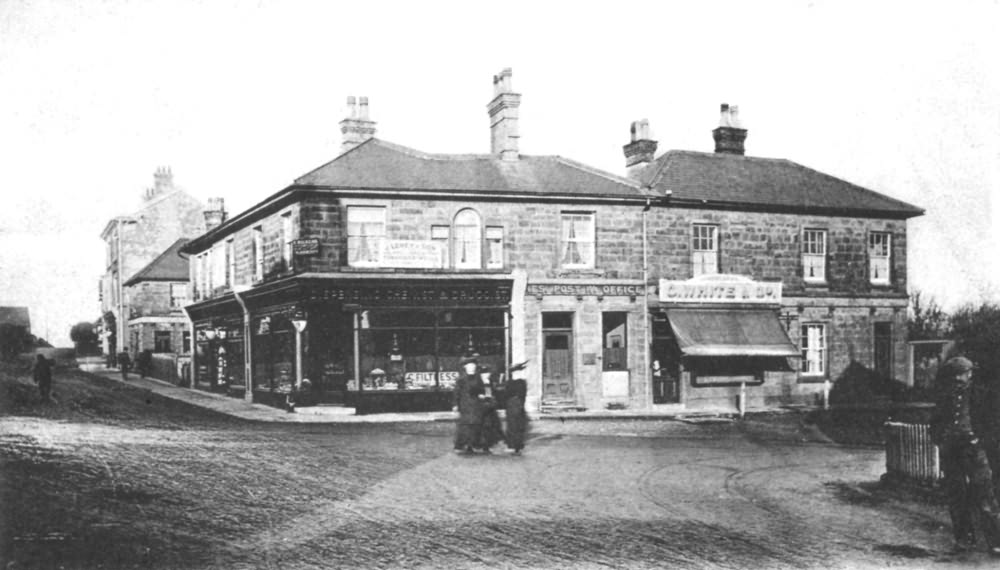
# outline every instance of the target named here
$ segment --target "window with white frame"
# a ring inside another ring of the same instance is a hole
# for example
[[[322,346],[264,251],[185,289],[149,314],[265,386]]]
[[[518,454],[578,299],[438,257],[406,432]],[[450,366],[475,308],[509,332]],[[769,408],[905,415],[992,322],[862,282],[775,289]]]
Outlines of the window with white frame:
[[[827,249],[827,230],[809,229],[803,230],[803,271],[804,279],[808,282],[825,282],[826,255]]]
[[[347,211],[348,249],[348,261],[350,266],[367,267],[377,266],[381,263],[386,233],[386,208],[381,206],[348,206]]]
[[[281,232],[282,258],[287,269],[291,269],[293,260],[292,241],[295,239],[291,212],[287,212],[281,215]]]
[[[448,247],[450,232],[450,227],[446,225],[433,225],[431,228],[431,239],[436,245],[437,243],[441,255],[439,268],[446,268],[449,266],[448,259]]]
[[[188,304],[188,285],[184,283],[170,283],[170,308],[181,308],[187,304]]]
[[[595,213],[579,212],[562,212],[561,217],[560,263],[563,267],[572,268],[593,268],[595,264]]]
[[[211,261],[211,265],[212,283],[208,291],[214,294],[215,289],[224,287],[227,282],[227,274],[226,243],[219,243],[212,248],[210,257]]]
[[[805,376],[821,376],[826,374],[827,339],[826,334],[826,325],[819,323],[808,323],[801,326],[801,337],[800,341],[802,357],[801,364],[801,373]]]
[[[452,257],[456,269],[482,269],[482,227],[479,214],[475,210],[469,209],[463,209],[456,214],[453,225],[453,246]]]
[[[873,284],[889,284],[890,276],[891,235],[886,232],[871,232],[869,236],[868,250],[869,256],[869,270],[870,282]]]
[[[252,233],[252,253],[254,272],[253,270],[254,281],[259,281],[263,280],[264,272],[264,260],[263,233],[261,225],[253,228]]]
[[[486,231],[487,265],[487,269],[498,269],[503,267],[503,227],[497,226],[487,226]]]
[[[693,276],[715,274],[719,272],[718,255],[719,248],[718,237],[718,227],[714,225],[696,224],[692,226],[692,258]]]

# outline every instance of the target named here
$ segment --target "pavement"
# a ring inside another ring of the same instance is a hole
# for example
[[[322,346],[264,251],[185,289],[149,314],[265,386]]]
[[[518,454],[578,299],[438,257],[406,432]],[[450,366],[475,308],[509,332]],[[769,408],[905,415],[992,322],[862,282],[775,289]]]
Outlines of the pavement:
[[[299,407],[293,412],[220,394],[182,387],[153,377],[140,378],[139,374],[129,373],[127,381],[123,380],[119,369],[100,366],[84,369],[86,373],[145,389],[162,396],[232,416],[254,421],[289,423],[386,423],[454,421],[458,414],[452,411],[434,412],[385,413],[357,415],[355,408],[338,405],[322,405]],[[600,410],[544,412],[528,412],[530,420],[585,420],[670,419],[695,423],[731,417],[735,415],[732,410],[688,410],[675,406],[641,410]],[[788,410],[776,408],[756,411],[780,412]]]

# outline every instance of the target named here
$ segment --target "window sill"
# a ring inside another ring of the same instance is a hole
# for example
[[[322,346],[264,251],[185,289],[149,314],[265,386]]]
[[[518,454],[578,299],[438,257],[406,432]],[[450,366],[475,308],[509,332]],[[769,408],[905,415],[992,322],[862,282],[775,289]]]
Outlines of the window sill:
[[[813,375],[806,375],[800,373],[797,382],[800,384],[821,384],[827,381],[829,377],[825,374]]]
[[[584,275],[591,275],[597,277],[603,277],[607,273],[603,270],[590,267],[564,267],[557,268],[556,273],[557,278],[567,275],[577,276]]]

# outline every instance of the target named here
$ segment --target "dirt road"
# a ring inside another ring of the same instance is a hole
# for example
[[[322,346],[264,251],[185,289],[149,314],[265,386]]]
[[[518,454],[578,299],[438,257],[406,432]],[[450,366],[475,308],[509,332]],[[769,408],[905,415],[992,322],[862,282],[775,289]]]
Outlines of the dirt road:
[[[980,554],[951,555],[945,508],[911,494],[878,486],[884,455],[877,449],[834,446],[790,416],[693,425],[674,421],[536,421],[525,456],[457,456],[450,452],[451,425],[445,423],[347,426],[270,425],[240,422],[140,399],[146,413],[128,412],[128,391],[116,393],[113,406],[88,391],[87,398],[101,403],[102,414],[79,415],[79,408],[0,417],[0,490],[4,508],[0,538],[3,562],[10,568],[668,568],[988,568],[993,561]],[[64,380],[64,405],[75,397]]]

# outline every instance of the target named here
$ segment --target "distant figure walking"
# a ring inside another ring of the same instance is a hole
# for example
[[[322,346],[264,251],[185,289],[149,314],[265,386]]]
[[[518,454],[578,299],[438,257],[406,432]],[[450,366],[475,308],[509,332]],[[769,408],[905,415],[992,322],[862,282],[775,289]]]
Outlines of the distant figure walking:
[[[932,438],[938,446],[953,533],[958,551],[975,548],[976,536],[973,518],[978,518],[991,555],[1000,556],[1000,510],[993,490],[992,475],[982,443],[973,429],[970,410],[970,390],[974,364],[966,358],[956,357],[945,362],[939,370],[936,383],[939,395],[932,422]]]
[[[124,351],[119,354],[118,362],[121,372],[123,381],[128,379],[128,374],[131,364],[131,359],[127,351]]]
[[[41,398],[43,402],[48,402],[52,401],[51,391],[52,385],[52,370],[51,363],[41,354],[37,354],[36,361],[33,366],[32,374],[34,382],[38,385]]]
[[[520,455],[525,443],[525,438],[527,423],[527,416],[525,411],[526,387],[526,380],[517,376],[508,381],[505,388],[506,436],[506,444],[514,455]],[[515,372],[522,371],[526,366],[527,362],[522,362],[512,367],[510,373],[513,377]]]

